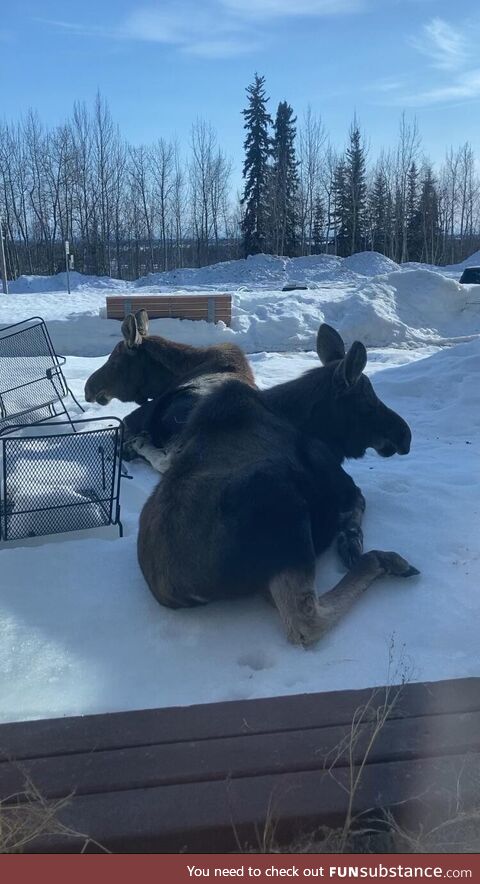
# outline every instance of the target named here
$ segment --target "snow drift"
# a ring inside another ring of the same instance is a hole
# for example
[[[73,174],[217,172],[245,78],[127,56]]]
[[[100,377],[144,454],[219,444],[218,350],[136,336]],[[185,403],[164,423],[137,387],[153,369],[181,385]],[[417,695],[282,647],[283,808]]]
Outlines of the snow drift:
[[[417,267],[398,269],[394,263],[375,253],[362,253],[346,259],[323,256],[289,259],[261,255],[250,259],[175,273],[186,274],[193,288],[201,290],[210,274],[218,280],[224,273],[226,278],[237,279],[235,291],[232,283],[233,314],[232,327],[179,320],[156,320],[151,326],[153,332],[182,342],[203,345],[223,341],[235,341],[247,352],[313,350],[319,323],[326,321],[337,327],[349,342],[358,337],[373,347],[390,346],[405,348],[458,342],[480,336],[480,297],[477,286],[460,286],[456,280],[434,270]],[[106,292],[111,291],[127,295],[159,291],[151,277],[129,284],[102,278],[90,278],[75,274],[76,288],[69,297],[65,291],[41,291],[45,286],[52,285],[52,278],[28,278],[31,291],[16,291],[0,300],[0,323],[5,323],[39,313],[47,320],[57,350],[67,355],[90,356],[109,353],[120,336],[119,322],[104,319]],[[295,267],[288,278],[318,280],[305,291],[281,292],[279,277],[287,267]],[[245,279],[246,267],[251,271],[250,289],[240,287],[240,279]],[[377,273],[369,277],[352,271],[352,267]],[[22,280],[17,280],[17,288],[21,288]],[[327,274],[321,283],[321,274]]]
[[[356,339],[362,340],[368,345],[376,347],[388,346],[407,347],[425,344],[453,343],[463,339],[470,339],[480,334],[480,304],[470,303],[468,291],[455,281],[429,270],[413,270],[409,272],[396,271],[365,280],[354,287],[324,291],[293,292],[286,295],[259,296],[244,293],[239,299],[235,315],[234,329],[237,340],[247,351],[313,349],[319,324],[324,321],[335,326],[349,343]]]
[[[295,258],[261,254],[206,266],[201,268],[184,268],[163,272],[151,273],[133,282],[125,282],[107,277],[93,277],[74,272],[70,274],[71,291],[87,290],[92,287],[119,290],[123,289],[132,292],[135,288],[166,287],[203,287],[226,286],[229,290],[239,286],[282,288],[287,282],[300,282],[312,284],[335,278],[336,274],[372,276],[400,268],[391,260],[377,252],[362,252],[347,258],[324,254]],[[65,272],[52,276],[23,276],[9,284],[12,293],[63,291],[67,289]]]

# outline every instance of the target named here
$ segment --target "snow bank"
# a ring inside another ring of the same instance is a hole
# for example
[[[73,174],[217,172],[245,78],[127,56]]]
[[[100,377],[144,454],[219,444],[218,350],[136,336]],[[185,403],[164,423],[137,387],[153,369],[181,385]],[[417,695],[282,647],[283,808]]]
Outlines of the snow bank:
[[[362,252],[345,259],[336,256],[324,254],[295,258],[261,254],[242,259],[221,262],[199,268],[184,268],[163,272],[151,273],[133,282],[127,282],[106,277],[93,277],[74,272],[70,274],[71,291],[80,291],[92,288],[132,292],[137,288],[180,287],[185,288],[226,286],[230,290],[239,286],[281,288],[288,282],[314,283],[335,278],[338,273],[355,275],[372,276],[400,268],[393,261],[376,252]],[[50,276],[23,276],[9,284],[12,293],[66,291],[67,285],[65,272]]]
[[[442,343],[457,342],[459,338],[469,339],[480,334],[480,305],[470,305],[466,290],[455,281],[432,271],[421,269],[408,272],[395,272],[381,276],[359,288],[342,304],[343,309],[337,319],[337,327],[349,340],[356,336],[371,346],[402,346],[423,343]]]
[[[341,332],[348,344],[358,338],[373,347],[409,347],[424,344],[454,343],[480,335],[480,303],[472,302],[466,289],[453,280],[432,271],[422,269],[405,272],[397,270],[354,285],[337,283],[336,287],[283,294],[262,292],[263,295],[244,293],[235,298],[234,339],[248,351],[313,349],[319,324],[324,321],[333,325]]]
[[[377,253],[361,253],[345,259],[324,255],[290,259],[262,255],[194,270],[185,270],[151,276],[133,283],[116,282],[116,289],[111,280],[74,276],[75,289],[70,296],[59,289],[43,293],[40,287],[48,283],[42,278],[27,278],[33,289],[27,292],[14,292],[0,299],[0,323],[5,324],[33,315],[42,315],[48,323],[56,349],[67,355],[90,356],[108,354],[120,335],[119,322],[104,320],[106,292],[113,290],[126,295],[154,292],[162,288],[158,280],[170,279],[196,290],[229,289],[232,293],[232,329],[220,324],[174,320],[152,321],[152,332],[186,343],[202,345],[225,341],[235,341],[247,352],[310,350],[314,348],[319,323],[325,321],[337,326],[349,343],[358,337],[371,346],[415,347],[420,344],[454,343],[480,335],[480,297],[474,297],[475,286],[460,286],[455,279],[420,265],[402,269]],[[286,292],[279,290],[286,280],[308,281],[308,289]],[[242,287],[249,274],[250,283]]]
[[[476,266],[480,266],[480,251],[477,251],[470,256],[457,264],[445,265],[428,265],[417,262],[407,262],[401,266],[405,269],[417,269],[421,268],[433,270],[441,273],[452,278],[459,279],[464,269],[468,267]]]
[[[11,294],[63,292],[68,298],[66,271],[51,276],[23,275],[13,281],[9,281],[9,290]],[[85,275],[75,271],[70,271],[70,287],[72,292],[93,289],[104,289],[108,291],[126,289],[123,281],[106,276],[102,277]]]
[[[400,268],[394,262],[375,252],[364,252],[345,259],[331,255],[322,254],[296,258],[291,258],[261,254],[238,260],[220,263],[206,267],[195,269],[181,269],[164,273],[151,274],[137,281],[136,285],[140,287],[153,285],[182,286],[216,286],[220,285],[265,286],[282,288],[287,283],[300,282],[315,286],[316,283],[335,279],[338,274],[343,274],[371,276]]]
[[[459,264],[443,267],[410,262],[400,265],[378,252],[364,251],[345,258],[327,254],[312,255],[295,258],[261,254],[197,268],[184,268],[163,272],[155,272],[132,282],[128,282],[108,277],[96,277],[81,274],[75,271],[70,272],[70,284],[72,292],[84,292],[92,289],[131,293],[140,288],[155,291],[182,289],[207,289],[219,286],[233,292],[240,287],[282,289],[284,284],[299,282],[310,286],[349,279],[353,281],[359,277],[373,277],[402,270],[427,269],[449,276],[458,277],[466,266],[480,265],[480,250]],[[24,275],[9,283],[10,291],[15,294],[57,292],[67,292],[66,272],[50,276],[34,276]]]
[[[468,267],[473,266],[480,266],[480,250],[472,254],[472,255],[456,265],[449,265],[447,270],[452,270],[457,269],[460,271]]]
[[[369,251],[357,253],[342,260],[341,269],[365,276],[374,276],[400,270],[400,266],[395,262],[389,258],[379,253]]]
[[[185,286],[190,287],[199,286],[203,287],[207,286],[269,285],[274,287],[282,285],[289,277],[287,269],[291,264],[291,259],[272,255],[259,254],[242,259],[218,263],[199,268],[182,268],[175,270],[157,273],[151,273],[135,282],[135,286],[142,288],[146,286]]]

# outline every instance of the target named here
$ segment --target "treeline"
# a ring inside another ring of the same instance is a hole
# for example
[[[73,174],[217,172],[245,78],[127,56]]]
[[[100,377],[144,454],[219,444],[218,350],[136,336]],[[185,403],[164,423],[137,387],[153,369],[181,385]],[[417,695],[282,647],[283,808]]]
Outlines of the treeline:
[[[135,279],[145,273],[182,266],[202,265],[228,257],[240,238],[238,208],[236,217],[230,194],[231,164],[218,144],[216,134],[210,124],[198,119],[192,127],[188,155],[183,157],[177,141],[161,138],[152,145],[132,146],[125,141],[113,120],[107,103],[98,93],[91,113],[84,104],[74,104],[72,117],[62,125],[50,130],[44,127],[36,114],[31,112],[17,125],[0,125],[0,216],[3,220],[9,275],[15,277],[23,273],[52,273],[65,269],[65,239],[69,242],[76,269],[85,273]]]
[[[421,140],[416,122],[409,123],[403,114],[400,121],[398,143],[394,149],[384,151],[368,167],[368,150],[356,118],[351,124],[346,149],[340,152],[330,142],[321,121],[308,110],[298,132],[292,108],[285,102],[280,103],[273,121],[268,112],[264,78],[256,75],[253,84],[247,88],[248,106],[244,112],[246,129],[244,174],[245,180],[243,227],[245,254],[263,251],[293,256],[324,252],[345,256],[364,250],[376,250],[398,262],[413,261],[441,264],[458,262],[480,247],[480,180],[473,151],[467,142],[456,150],[451,148],[438,172],[421,150]]]
[[[281,100],[272,119],[269,112],[264,79],[257,75],[248,88],[245,119],[244,193],[232,194],[232,162],[226,155],[211,124],[200,119],[193,124],[188,146],[162,137],[152,145],[131,146],[122,137],[102,96],[97,95],[92,109],[75,103],[71,117],[58,127],[47,129],[33,111],[19,123],[0,123],[0,217],[4,235],[9,276],[13,278],[23,273],[54,273],[65,268],[64,240],[69,240],[77,271],[130,279],[150,272],[186,266],[198,266],[260,252],[294,256],[326,252],[345,256],[361,250],[375,249],[397,261],[458,262],[480,247],[480,181],[473,152],[468,143],[449,151],[439,169],[423,154],[417,124],[401,118],[397,146],[372,160],[359,124],[353,120],[344,151],[333,146],[321,121],[309,108],[299,125],[291,105]]]

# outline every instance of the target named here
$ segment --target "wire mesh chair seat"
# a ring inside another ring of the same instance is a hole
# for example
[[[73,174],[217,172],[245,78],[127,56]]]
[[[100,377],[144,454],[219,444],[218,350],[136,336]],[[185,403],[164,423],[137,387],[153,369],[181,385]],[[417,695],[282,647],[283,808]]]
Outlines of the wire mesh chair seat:
[[[116,525],[122,537],[123,531],[120,515],[120,489],[123,424],[117,417],[60,421],[48,426],[41,422],[35,424],[10,426],[8,434],[0,437],[0,540],[5,541],[19,540],[38,536]]]
[[[0,436],[13,424],[26,424],[42,422],[63,415],[72,423],[64,401],[70,395],[82,411],[84,410],[74,397],[65,379],[62,368],[66,360],[55,352],[46,324],[41,317],[33,317],[0,329]]]

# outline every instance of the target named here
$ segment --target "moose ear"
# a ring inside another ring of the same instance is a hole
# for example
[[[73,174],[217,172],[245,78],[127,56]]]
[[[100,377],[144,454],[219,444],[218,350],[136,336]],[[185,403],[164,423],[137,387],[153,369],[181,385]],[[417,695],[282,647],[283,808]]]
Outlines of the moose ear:
[[[318,329],[316,347],[319,358],[324,366],[331,362],[343,359],[345,355],[345,347],[341,337],[332,327],[327,324],[322,324]]]
[[[351,387],[356,384],[366,365],[367,361],[367,354],[365,346],[360,341],[355,341],[348,351],[345,357],[338,366],[335,371],[334,378],[339,387]]]
[[[148,336],[149,321],[148,314],[145,309],[141,309],[135,313],[135,317],[139,334],[143,337]]]
[[[132,348],[138,347],[142,342],[142,338],[137,327],[137,322],[135,316],[132,314],[128,314],[122,323],[121,330],[126,343],[127,347]]]

